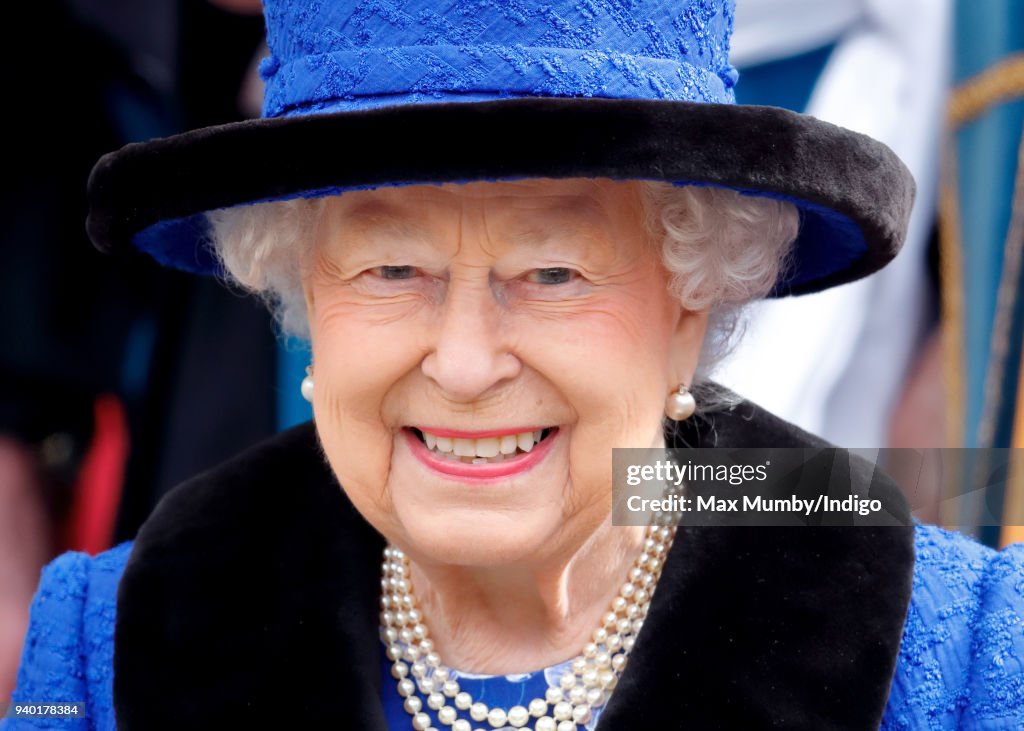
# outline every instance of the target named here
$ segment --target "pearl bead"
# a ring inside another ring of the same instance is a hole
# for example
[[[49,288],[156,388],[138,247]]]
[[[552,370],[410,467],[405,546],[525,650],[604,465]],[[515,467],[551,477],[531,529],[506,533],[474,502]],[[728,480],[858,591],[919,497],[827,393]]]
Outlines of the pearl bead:
[[[614,612],[607,612],[602,618],[602,626],[607,627],[612,626],[617,620],[617,614]]]
[[[571,718],[572,706],[570,703],[564,701],[554,705],[553,714],[555,720],[562,721]]]
[[[616,671],[621,673],[621,672],[625,666],[627,658],[625,654],[616,654],[612,659],[611,663],[612,669]]]
[[[620,595],[628,600],[634,595],[636,587],[631,583],[627,582],[621,587],[620,591]]]
[[[624,635],[629,634],[632,626],[632,622],[628,619],[623,619],[618,620],[616,628],[618,633]]]
[[[418,678],[423,678],[426,674],[426,666],[423,662],[417,661],[412,664],[411,669],[412,675]]]
[[[429,695],[435,691],[435,684],[432,678],[425,677],[418,680],[418,685],[421,692]]]
[[[416,686],[412,681],[407,678],[398,682],[398,693],[404,697],[410,697],[416,690]]]
[[[668,418],[677,421],[682,421],[687,419],[692,416],[696,409],[696,403],[692,394],[687,391],[685,393],[677,391],[669,396],[666,400],[665,409],[665,413]]]
[[[556,731],[556,723],[554,719],[549,716],[544,716],[538,719],[534,727],[535,731]]]
[[[584,702],[586,697],[586,687],[580,685],[576,685],[568,692],[568,701],[573,704],[579,704]]]
[[[605,644],[607,648],[610,652],[613,652],[621,647],[622,643],[622,639],[620,635],[616,633],[617,634],[610,634]]]
[[[548,704],[554,705],[563,700],[564,694],[560,687],[549,687],[545,693],[545,698]]]
[[[529,719],[529,713],[527,709],[520,705],[516,705],[508,710],[507,719],[508,724],[516,728],[519,728],[525,725]]]
[[[591,718],[591,709],[585,704],[579,705],[574,708],[572,714],[573,721],[578,724],[585,724]]]
[[[426,714],[421,712],[414,715],[412,722],[413,728],[419,731],[426,731],[431,725],[430,717]]]
[[[453,731],[471,731],[471,724],[464,719],[457,719],[452,725]]]
[[[589,669],[580,676],[585,688],[589,688],[595,686],[597,683],[598,675],[598,671],[593,669]]]
[[[576,727],[575,723],[570,720],[564,720],[559,723],[555,731],[576,731]]]
[[[457,717],[456,711],[453,707],[445,705],[438,710],[438,720],[444,725],[449,726],[453,724]]]
[[[395,613],[395,620],[396,624],[401,625],[405,625],[407,622],[407,617],[404,611],[400,610]]]
[[[487,722],[494,728],[500,728],[506,725],[507,719],[507,714],[502,708],[491,708],[487,715]]]
[[[460,692],[455,697],[454,701],[456,709],[462,710],[466,710],[470,708],[472,704],[472,700],[470,694],[465,692]]]
[[[437,692],[429,693],[427,700],[427,706],[433,710],[438,710],[446,703],[443,695]]]
[[[454,698],[460,691],[460,687],[457,681],[453,679],[449,679],[443,683],[441,690],[443,694],[449,698]]]
[[[528,710],[531,716],[538,718],[542,717],[546,713],[548,704],[542,699],[536,698],[531,700],[529,704]]]
[[[403,704],[406,711],[411,714],[414,715],[422,710],[422,700],[417,696],[413,695],[406,698]]]
[[[610,667],[611,663],[611,659],[609,653],[605,652],[601,652],[595,659],[595,664],[599,667],[605,668],[606,667]]]
[[[633,648],[635,644],[635,638],[632,636],[628,636],[623,639],[623,648],[626,652],[630,652]]]
[[[585,658],[592,658],[596,655],[598,651],[597,647],[595,643],[591,642],[586,644],[583,649],[582,653]]]
[[[575,659],[572,663],[571,667],[573,673],[578,675],[585,671],[587,664],[586,659],[580,657]]]
[[[602,706],[604,702],[604,694],[599,688],[591,688],[587,693],[587,698],[586,700],[587,704],[593,708],[598,708]]]
[[[488,708],[486,704],[477,702],[470,707],[469,713],[471,718],[476,721],[484,721],[488,716]]]
[[[606,641],[608,633],[604,628],[599,628],[593,632],[593,642],[599,645],[604,643]]]
[[[439,656],[436,652],[430,652],[425,656],[425,661],[427,665],[433,668],[437,668],[441,664]]]
[[[401,679],[407,676],[410,668],[403,662],[395,662],[392,667],[392,676],[396,679]]]
[[[564,690],[569,690],[575,685],[576,681],[576,677],[571,673],[565,673],[560,676],[559,683],[560,687]]]

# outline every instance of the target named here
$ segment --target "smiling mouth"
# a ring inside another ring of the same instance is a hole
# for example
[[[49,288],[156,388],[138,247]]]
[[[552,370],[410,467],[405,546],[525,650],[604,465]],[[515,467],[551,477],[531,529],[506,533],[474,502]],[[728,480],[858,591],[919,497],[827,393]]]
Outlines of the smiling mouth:
[[[539,430],[477,439],[440,436],[412,427],[407,427],[418,440],[425,445],[430,453],[439,457],[466,464],[496,464],[527,454],[557,431],[558,427],[551,427]]]

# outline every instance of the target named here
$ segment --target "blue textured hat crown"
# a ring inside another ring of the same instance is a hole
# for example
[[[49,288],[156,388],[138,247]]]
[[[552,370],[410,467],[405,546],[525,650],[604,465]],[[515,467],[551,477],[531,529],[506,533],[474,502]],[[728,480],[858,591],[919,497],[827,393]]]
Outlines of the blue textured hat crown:
[[[263,116],[272,117],[446,101],[482,101],[525,96],[618,98],[733,103],[737,73],[727,60],[734,16],[734,0],[686,0],[670,3],[641,0],[550,0],[541,4],[530,0],[362,0],[332,3],[326,0],[264,0],[270,54],[260,68],[266,87]]]

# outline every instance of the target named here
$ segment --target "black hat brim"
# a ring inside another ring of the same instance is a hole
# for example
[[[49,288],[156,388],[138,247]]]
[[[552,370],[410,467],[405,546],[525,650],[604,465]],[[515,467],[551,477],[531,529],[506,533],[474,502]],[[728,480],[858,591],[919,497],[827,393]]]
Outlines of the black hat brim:
[[[725,187],[793,202],[801,211],[801,229],[794,250],[794,264],[775,288],[773,297],[813,292],[861,278],[880,269],[897,254],[905,236],[915,188],[911,173],[888,147],[863,135],[780,108],[667,101],[568,98],[522,98],[484,102],[424,104],[254,120],[207,128],[125,147],[100,159],[90,176],[88,234],[99,250],[114,251],[135,244],[165,263],[198,271],[211,271],[216,264],[204,249],[204,212],[248,203],[386,185],[548,177],[639,179]]]

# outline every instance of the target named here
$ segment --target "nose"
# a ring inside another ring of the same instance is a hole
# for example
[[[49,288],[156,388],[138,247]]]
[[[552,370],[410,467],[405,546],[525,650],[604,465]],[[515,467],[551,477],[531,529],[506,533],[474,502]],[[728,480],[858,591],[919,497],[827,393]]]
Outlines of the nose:
[[[433,347],[421,364],[422,372],[435,383],[448,398],[456,402],[470,403],[481,399],[497,386],[517,376],[521,368],[521,362],[511,351],[506,331],[502,326],[504,311],[487,282],[475,282],[457,281],[453,278],[450,282],[435,333]]]

